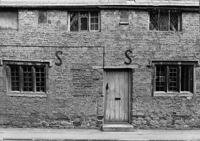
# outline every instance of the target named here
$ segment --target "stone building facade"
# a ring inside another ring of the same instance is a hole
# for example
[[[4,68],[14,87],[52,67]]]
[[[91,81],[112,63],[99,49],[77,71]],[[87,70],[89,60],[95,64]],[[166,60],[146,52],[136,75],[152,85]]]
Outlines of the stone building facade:
[[[118,3],[111,2],[106,4],[99,1],[95,4],[86,3],[78,4],[67,3],[58,5],[41,3],[37,4],[23,2],[14,4],[1,1],[0,22],[0,122],[1,127],[27,127],[60,128],[101,128],[105,129],[113,125],[117,127],[131,127],[135,129],[191,129],[200,128],[200,72],[199,63],[200,59],[199,18],[199,10],[198,1],[192,0],[186,4],[184,1],[172,1],[155,3],[146,1],[140,3],[136,1],[118,1]]]

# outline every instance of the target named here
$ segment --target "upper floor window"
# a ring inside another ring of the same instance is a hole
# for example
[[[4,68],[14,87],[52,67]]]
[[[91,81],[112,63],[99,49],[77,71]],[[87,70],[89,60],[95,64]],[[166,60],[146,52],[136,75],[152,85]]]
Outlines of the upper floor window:
[[[167,31],[180,31],[181,29],[181,13],[179,11],[173,10],[162,10],[158,9],[160,10],[153,10],[149,12],[150,16],[150,30],[154,30]]]
[[[193,74],[194,68],[194,64],[192,63],[178,62],[160,62],[155,64],[155,91],[158,92],[188,92],[193,93],[194,85],[193,76],[194,78],[194,72]]]
[[[33,63],[15,62],[6,62],[6,69],[7,75],[8,89],[9,91],[22,92],[46,92],[46,80],[47,76],[46,72],[47,66],[45,63]]]
[[[0,29],[18,29],[18,11],[13,10],[11,11],[0,11]]]
[[[95,11],[85,12],[87,11],[83,11],[81,12],[70,12],[70,31],[98,31],[99,29],[99,12]]]
[[[47,11],[45,11],[39,10],[38,13],[38,21],[39,25],[41,23],[47,23]]]
[[[128,25],[129,23],[129,11],[123,10],[120,12],[120,23],[118,24],[123,25]]]

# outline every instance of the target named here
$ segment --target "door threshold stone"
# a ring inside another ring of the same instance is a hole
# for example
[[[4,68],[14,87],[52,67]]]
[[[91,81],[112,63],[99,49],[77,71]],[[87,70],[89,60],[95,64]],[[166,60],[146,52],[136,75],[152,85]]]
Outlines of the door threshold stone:
[[[112,123],[106,123],[108,124],[103,124],[102,129],[102,131],[105,131],[116,132],[114,131],[118,132],[116,131],[121,132],[129,132],[136,131],[134,130],[132,125],[127,123],[122,124]]]

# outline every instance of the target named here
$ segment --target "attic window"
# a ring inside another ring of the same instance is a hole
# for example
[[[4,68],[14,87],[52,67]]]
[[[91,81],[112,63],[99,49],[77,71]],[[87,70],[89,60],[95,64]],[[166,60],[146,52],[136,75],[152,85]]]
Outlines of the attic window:
[[[13,11],[13,10],[11,11],[0,11],[0,29],[17,29],[18,27],[18,11]]]
[[[129,24],[129,12],[127,11],[121,11],[120,14],[120,25],[125,25]]]
[[[79,12],[75,11],[76,12],[70,12],[70,31],[98,31],[99,29],[99,12],[93,11],[89,12],[87,11],[83,11]]]
[[[47,23],[47,11],[38,11],[38,21],[39,25],[41,23]]]
[[[150,30],[169,31],[180,31],[181,29],[181,13],[179,11],[175,10],[162,10],[158,9],[160,10],[154,10],[150,11],[150,28],[149,26]]]

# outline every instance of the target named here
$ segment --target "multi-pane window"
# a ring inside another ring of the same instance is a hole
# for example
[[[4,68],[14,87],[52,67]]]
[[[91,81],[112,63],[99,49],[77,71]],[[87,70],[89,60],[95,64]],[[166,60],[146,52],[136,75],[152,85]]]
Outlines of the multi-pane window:
[[[80,12],[70,12],[70,31],[98,31],[99,29],[99,12],[95,11],[88,12],[84,11]]]
[[[167,31],[180,31],[181,29],[181,12],[180,12],[176,10],[163,10],[157,9],[159,10],[152,10],[149,12],[150,18],[150,30],[154,30]]]
[[[184,91],[193,92],[193,65],[174,65],[166,64],[162,65],[159,64],[155,65],[156,71],[155,77],[156,75],[155,82],[155,89],[156,91],[173,92],[179,92]]]
[[[19,11],[15,10],[10,11],[6,10],[4,11],[0,11],[0,29],[18,29],[18,12]]]
[[[7,71],[8,82],[9,88],[10,91],[14,91],[29,92],[46,92],[46,65],[24,65],[8,64],[10,65],[6,65]]]

